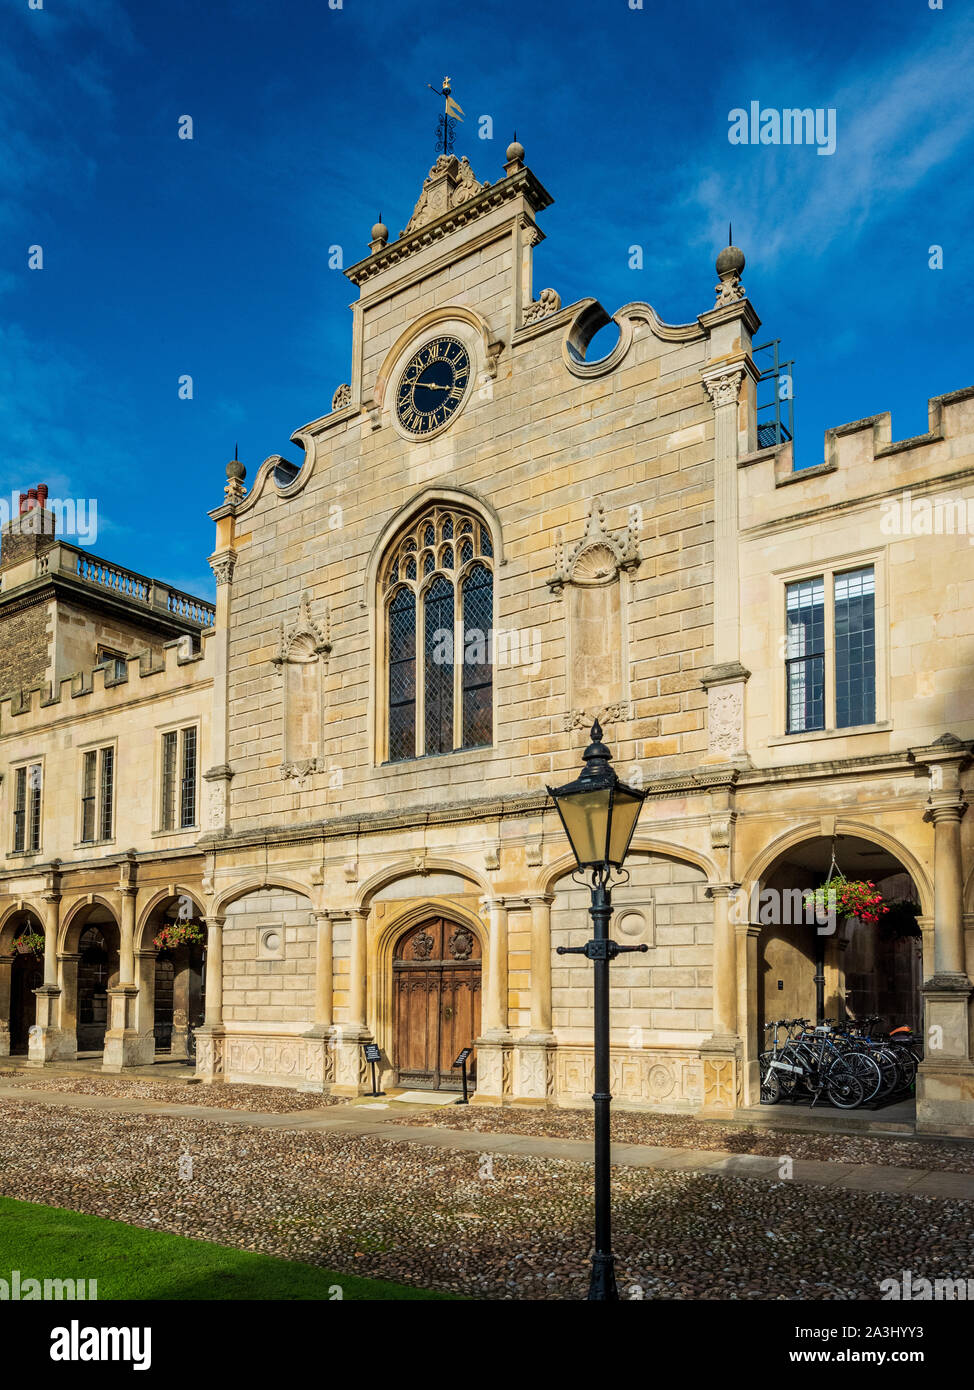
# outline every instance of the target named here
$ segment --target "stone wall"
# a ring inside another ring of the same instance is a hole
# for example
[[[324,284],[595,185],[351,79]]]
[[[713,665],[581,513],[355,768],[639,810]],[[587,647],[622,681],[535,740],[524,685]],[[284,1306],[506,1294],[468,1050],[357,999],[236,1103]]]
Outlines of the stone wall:
[[[649,952],[622,956],[611,964],[613,1044],[637,1050],[662,1044],[697,1047],[712,1028],[712,957],[713,911],[704,874],[693,866],[659,856],[633,855],[627,863],[632,882],[614,889],[612,934],[623,945],[649,944]],[[591,935],[589,890],[561,879],[552,909],[552,990],[553,1024],[559,1044],[591,1043],[592,1009],[592,965],[583,957],[557,955],[557,946],[580,945]]]
[[[705,695],[698,681],[711,659],[712,410],[698,379],[706,343],[667,343],[648,331],[637,334],[625,366],[601,378],[576,380],[561,360],[563,324],[506,348],[488,400],[474,392],[454,424],[437,441],[410,445],[387,422],[375,432],[358,418],[314,435],[303,485],[284,498],[270,480],[238,520],[229,648],[229,761],[234,769],[231,822],[236,830],[336,816],[403,809],[541,787],[544,780],[576,766],[580,734],[568,728],[568,602],[548,589],[561,544],[570,549],[582,539],[594,497],[602,496],[607,530],[618,538],[636,514],[640,565],[629,574],[625,622],[632,718],[620,717],[606,730],[621,767],[652,754],[658,772],[691,765],[705,748]],[[495,735],[492,749],[377,767],[371,714],[376,704],[376,615],[366,576],[371,549],[398,509],[435,484],[468,490],[497,515],[494,626],[538,634],[539,669],[513,665],[495,667]],[[281,678],[274,664],[281,624],[295,622],[306,589],[315,616],[330,612],[332,645],[323,682],[325,748],[322,769],[298,787],[282,779],[284,717]],[[503,298],[503,285],[478,289],[477,308],[487,312]],[[341,525],[329,527],[330,507],[340,506]]]
[[[43,683],[50,678],[52,607],[49,602],[43,600],[17,607],[12,611],[0,607],[0,693],[7,693]]]
[[[235,1024],[260,1024],[284,1033],[294,1033],[311,1026],[313,1019],[315,970],[315,926],[311,914],[311,903],[306,897],[275,889],[243,896],[228,907],[224,931],[224,1020],[232,1029]]]

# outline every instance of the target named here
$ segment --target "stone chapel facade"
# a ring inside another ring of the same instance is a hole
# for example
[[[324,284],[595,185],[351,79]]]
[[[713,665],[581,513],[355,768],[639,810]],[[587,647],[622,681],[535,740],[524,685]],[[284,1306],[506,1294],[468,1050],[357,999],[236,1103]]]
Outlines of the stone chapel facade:
[[[814,1009],[814,942],[807,924],[763,920],[758,895],[815,885],[835,854],[844,872],[895,886],[919,906],[919,937],[883,944],[852,923],[826,943],[827,1011],[885,1012],[892,1021],[926,1021],[929,1045],[917,1087],[920,1128],[974,1134],[974,847],[967,805],[973,743],[974,553],[960,519],[974,493],[974,387],[932,400],[927,434],[894,443],[888,413],[829,430],[823,464],[795,473],[789,440],[759,441],[754,338],[760,323],[740,279],[744,257],[733,247],[719,256],[716,303],[687,324],[668,325],[643,301],[608,314],[594,298],[563,306],[555,289],[535,290],[531,267],[549,197],[513,143],[497,181],[480,183],[466,160],[439,157],[399,238],[374,226],[368,256],[345,272],[360,294],[352,309],[352,371],[325,414],[294,433],[304,461],[265,460],[247,491],[242,465],[229,464],[225,503],[215,510],[217,601],[185,699],[200,702],[199,811],[183,842],[140,825],[129,854],[91,855],[45,838],[42,859],[6,862],[0,918],[0,969],[18,911],[47,922],[43,1013],[30,1045],[37,1062],[76,1050],[70,980],[80,914],[96,905],[118,923],[119,961],[106,1063],[120,1067],[149,1056],[150,926],[186,893],[207,921],[205,1024],[195,1030],[198,1070],[207,1081],[259,1081],[355,1094],[366,1089],[365,1042],[379,1045],[384,1086],[453,1086],[455,1052],[474,1043],[478,1102],[583,1105],[592,1092],[591,966],[556,949],[588,937],[587,901],[546,788],[572,779],[597,715],[621,776],[648,789],[612,926],[618,939],[650,949],[612,964],[613,1094],[632,1105],[721,1116],[755,1102],[765,1021]],[[42,700],[0,704],[6,820],[16,813],[16,772],[52,715]],[[161,707],[149,700],[116,719],[121,770],[127,720],[142,720],[156,741]],[[613,320],[619,337],[606,357],[589,359],[590,339]]]

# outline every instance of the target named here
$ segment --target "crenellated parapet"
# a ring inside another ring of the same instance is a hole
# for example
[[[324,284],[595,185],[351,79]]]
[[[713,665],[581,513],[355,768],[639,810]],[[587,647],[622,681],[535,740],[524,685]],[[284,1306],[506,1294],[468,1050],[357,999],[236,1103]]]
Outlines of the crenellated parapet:
[[[21,733],[46,727],[57,720],[109,710],[145,699],[164,700],[191,687],[200,688],[213,680],[213,666],[208,632],[203,634],[201,649],[195,650],[189,635],[163,644],[161,661],[146,652],[64,676],[57,682],[34,686],[0,696],[0,735],[14,732]]]
[[[854,506],[905,492],[930,494],[943,493],[974,478],[974,386],[928,399],[928,432],[901,440],[893,440],[890,411],[831,428],[825,432],[823,463],[795,472],[792,441],[753,452],[739,459],[742,530],[774,524],[821,509]]]

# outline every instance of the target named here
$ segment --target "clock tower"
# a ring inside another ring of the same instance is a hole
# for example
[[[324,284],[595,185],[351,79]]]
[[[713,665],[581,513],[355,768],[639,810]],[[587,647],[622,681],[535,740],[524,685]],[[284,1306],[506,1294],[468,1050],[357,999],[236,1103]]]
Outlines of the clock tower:
[[[494,182],[478,180],[467,158],[442,153],[429,172],[409,221],[395,241],[381,222],[373,226],[368,256],[344,272],[361,293],[354,307],[352,376],[347,397],[348,408],[364,409],[373,429],[387,425],[411,443],[442,435],[467,412],[470,399],[483,394],[504,370],[504,355],[518,331],[537,316],[539,307],[532,299],[532,252],[543,238],[535,217],[553,200],[524,163],[524,148],[516,141],[507,148],[503,177]]]

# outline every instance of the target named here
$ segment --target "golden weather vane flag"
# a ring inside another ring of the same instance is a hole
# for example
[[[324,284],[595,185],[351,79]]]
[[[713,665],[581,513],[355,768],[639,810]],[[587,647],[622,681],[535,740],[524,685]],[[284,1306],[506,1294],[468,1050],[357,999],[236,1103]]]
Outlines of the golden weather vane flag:
[[[463,110],[452,97],[451,93],[452,89],[449,77],[444,77],[442,88],[438,89],[427,83],[428,88],[436,94],[444,97],[445,101],[444,113],[440,116],[437,127],[437,148],[445,154],[452,150],[454,136],[453,123],[458,120],[463,121]]]

